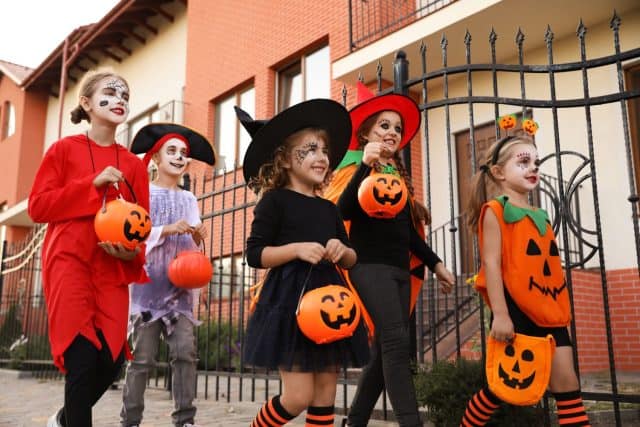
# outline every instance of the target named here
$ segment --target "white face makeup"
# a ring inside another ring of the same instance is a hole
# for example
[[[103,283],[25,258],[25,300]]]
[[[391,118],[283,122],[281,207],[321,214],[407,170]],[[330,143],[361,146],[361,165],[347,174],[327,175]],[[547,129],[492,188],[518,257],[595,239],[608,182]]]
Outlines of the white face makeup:
[[[401,116],[396,111],[383,111],[377,118],[375,123],[369,132],[366,137],[369,142],[381,142],[384,149],[383,156],[386,157],[392,156],[398,148],[401,141],[403,132]]]
[[[177,176],[181,175],[185,170],[190,160],[187,156],[188,152],[187,144],[183,141],[177,138],[173,138],[166,141],[158,152],[157,156],[155,156],[159,170],[167,174]]]
[[[293,143],[289,156],[289,163],[288,172],[290,181],[296,189],[301,190],[306,193],[312,193],[315,186],[321,184],[324,180],[329,168],[328,147],[324,140],[312,132],[302,132]]]
[[[129,90],[125,83],[121,80],[113,77],[109,77],[102,80],[99,84],[95,93],[91,98],[93,105],[94,112],[100,116],[107,119],[115,117],[115,122],[121,122],[125,120],[129,113]]]
[[[519,193],[525,194],[535,188],[539,182],[539,160],[537,150],[534,146],[530,144],[518,143],[510,148],[511,153],[508,159],[502,168],[504,176],[503,184],[508,187]]]

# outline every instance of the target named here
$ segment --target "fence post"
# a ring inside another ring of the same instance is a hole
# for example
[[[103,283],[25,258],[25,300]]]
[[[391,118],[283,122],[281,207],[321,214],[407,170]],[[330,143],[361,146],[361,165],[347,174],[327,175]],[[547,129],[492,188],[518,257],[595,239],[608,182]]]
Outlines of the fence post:
[[[409,62],[407,59],[406,54],[402,49],[396,52],[393,65],[393,74],[394,78],[393,87],[393,92],[398,94],[407,95],[409,94],[407,84],[409,72]],[[402,159],[407,171],[411,176],[411,158],[409,145],[406,145],[401,152]]]
[[[5,239],[2,244],[2,252],[0,255],[0,308],[2,305],[3,286],[4,274],[4,261],[6,256],[7,246],[7,240]]]

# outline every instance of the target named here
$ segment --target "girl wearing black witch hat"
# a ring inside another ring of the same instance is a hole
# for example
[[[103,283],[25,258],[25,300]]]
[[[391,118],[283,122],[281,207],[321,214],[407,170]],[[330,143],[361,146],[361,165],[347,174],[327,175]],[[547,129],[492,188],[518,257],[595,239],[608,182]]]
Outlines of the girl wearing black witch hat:
[[[348,269],[356,263],[356,253],[350,246],[342,221],[334,204],[317,196],[318,190],[325,184],[330,170],[336,166],[346,151],[352,129],[347,111],[337,102],[325,99],[317,99],[298,104],[282,112],[266,123],[254,121],[242,110],[236,109],[239,119],[253,137],[244,159],[244,177],[249,186],[259,194],[250,235],[247,241],[247,262],[254,268],[269,268],[247,328],[244,352],[246,362],[255,366],[279,370],[282,381],[282,394],[271,398],[261,409],[251,426],[282,426],[306,409],[306,425],[333,425],[336,388],[339,370],[344,366],[362,366],[368,359],[365,330],[362,324],[358,324],[352,337],[318,345],[302,333],[296,322],[296,313],[301,294],[329,284],[345,285],[335,265]]]

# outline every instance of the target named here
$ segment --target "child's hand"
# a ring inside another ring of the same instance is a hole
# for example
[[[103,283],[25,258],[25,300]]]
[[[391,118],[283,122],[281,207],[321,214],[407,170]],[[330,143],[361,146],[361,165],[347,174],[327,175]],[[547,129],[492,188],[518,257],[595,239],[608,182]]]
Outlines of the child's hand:
[[[454,275],[446,268],[442,262],[440,262],[434,267],[434,272],[438,281],[439,281],[442,292],[447,294],[451,292],[456,283],[456,279]]]
[[[296,244],[295,254],[297,258],[315,265],[323,259],[327,250],[320,243],[314,242],[301,242]]]
[[[366,165],[371,166],[376,162],[380,160],[381,155],[383,151],[382,143],[378,142],[368,142],[364,147],[363,154],[363,158],[362,160]]]
[[[508,315],[495,315],[494,313],[494,317],[490,333],[490,336],[499,341],[509,342],[513,339],[514,335],[514,327],[512,321]]]
[[[106,184],[115,183],[117,188],[117,182],[123,181],[124,177],[121,171],[112,166],[108,166],[94,178],[93,183],[94,187],[100,188]]]
[[[191,231],[194,242],[198,245],[207,237],[208,233],[207,228],[203,225],[205,224],[200,223],[195,226],[193,226]]]
[[[342,258],[346,252],[347,248],[339,239],[334,238],[327,241],[325,248],[326,252],[324,258],[330,261],[335,264],[339,263]]]
[[[185,220],[181,219],[174,223],[169,225],[164,226],[163,231],[166,232],[162,234],[170,234],[168,235],[179,234],[190,233],[193,231],[193,227]]]
[[[125,261],[129,261],[135,258],[140,251],[140,246],[136,246],[132,251],[126,248],[120,243],[103,242],[99,242],[98,245],[108,254],[112,256]]]

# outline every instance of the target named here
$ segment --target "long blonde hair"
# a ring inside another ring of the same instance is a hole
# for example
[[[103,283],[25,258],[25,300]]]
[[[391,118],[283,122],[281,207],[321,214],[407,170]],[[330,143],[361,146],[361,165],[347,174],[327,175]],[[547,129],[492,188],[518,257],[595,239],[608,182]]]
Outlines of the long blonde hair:
[[[495,142],[487,149],[484,159],[475,175],[471,179],[470,196],[466,211],[467,219],[467,224],[471,231],[476,233],[480,214],[482,206],[491,198],[497,196],[500,189],[500,184],[493,175],[492,170],[494,166],[502,167],[510,157],[511,147],[517,144],[532,144],[535,148],[535,142],[527,136],[508,136]]]
[[[267,192],[273,189],[285,187],[289,182],[288,170],[284,165],[290,157],[294,141],[303,133],[309,133],[323,140],[330,150],[330,143],[328,134],[326,130],[319,128],[304,128],[291,134],[275,149],[272,160],[265,163],[260,167],[257,176],[251,178],[248,185],[254,192],[258,194],[258,199]],[[328,172],[323,183],[317,186],[313,189],[318,192],[327,185],[331,174]]]
[[[94,70],[86,73],[79,84],[78,97],[79,100],[82,96],[89,98],[94,94],[100,81],[105,78],[111,77],[112,78],[116,78],[124,82],[128,89],[129,88],[129,84],[123,77],[111,70]],[[83,119],[90,123],[91,120],[89,115],[79,103],[71,112],[71,122],[78,125]]]

